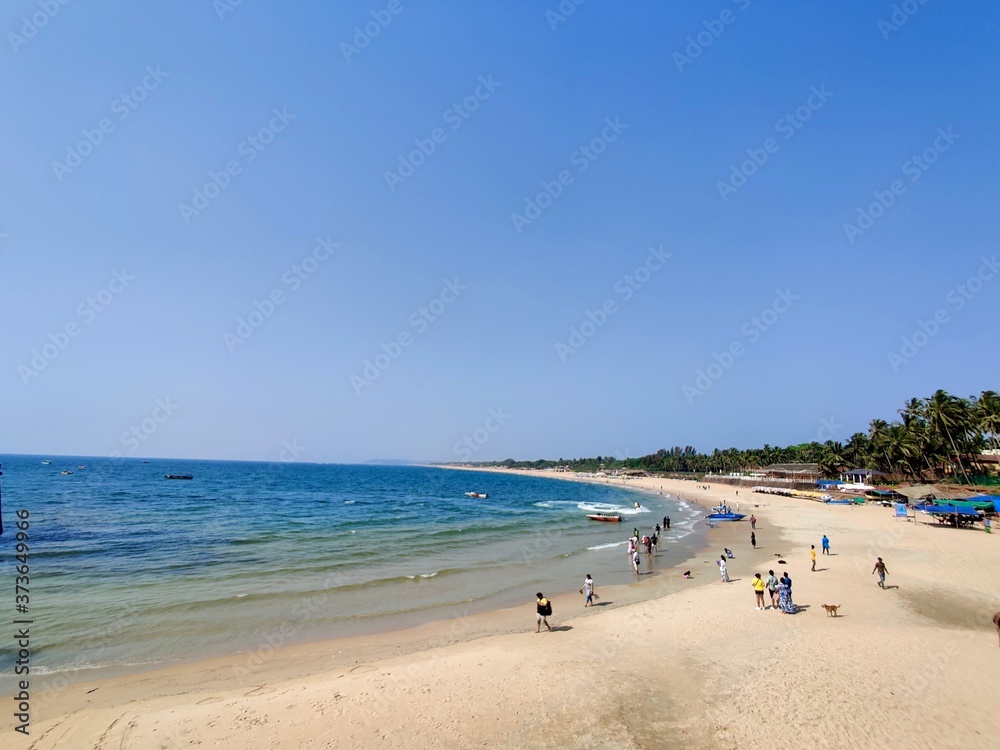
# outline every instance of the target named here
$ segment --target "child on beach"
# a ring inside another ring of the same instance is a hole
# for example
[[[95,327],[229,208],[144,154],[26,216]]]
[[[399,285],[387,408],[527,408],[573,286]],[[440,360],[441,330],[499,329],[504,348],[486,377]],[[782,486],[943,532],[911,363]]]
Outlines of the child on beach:
[[[580,590],[581,594],[586,594],[585,607],[593,605],[594,589],[594,582],[590,574],[587,572],[583,586]]]

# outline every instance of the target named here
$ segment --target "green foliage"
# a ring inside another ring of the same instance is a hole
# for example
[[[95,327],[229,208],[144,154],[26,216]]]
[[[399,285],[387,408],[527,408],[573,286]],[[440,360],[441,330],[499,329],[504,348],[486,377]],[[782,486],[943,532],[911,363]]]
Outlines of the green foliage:
[[[894,480],[933,481],[949,475],[968,483],[971,474],[986,475],[986,467],[978,464],[976,458],[987,447],[1000,448],[1000,395],[993,391],[985,391],[977,398],[963,399],[939,390],[927,399],[911,398],[899,412],[900,420],[889,423],[879,419],[872,420],[867,433],[855,433],[844,443],[832,441],[803,443],[783,448],[765,444],[762,448],[740,450],[736,448],[716,449],[710,454],[698,453],[693,446],[677,446],[640,457],[618,459],[608,456],[559,460],[516,461],[511,459],[477,465],[541,469],[562,466],[576,472],[595,472],[599,470],[641,469],[650,472],[687,475],[722,474],[761,467],[776,463],[817,463],[825,475],[832,477],[849,468],[865,468],[883,472]]]

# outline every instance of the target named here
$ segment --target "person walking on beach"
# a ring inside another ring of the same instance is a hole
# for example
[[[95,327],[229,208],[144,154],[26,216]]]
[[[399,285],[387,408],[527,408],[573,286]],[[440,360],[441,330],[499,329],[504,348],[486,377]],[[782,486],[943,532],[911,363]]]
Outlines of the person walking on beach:
[[[811,571],[815,572],[816,568],[816,558],[815,545],[810,545]]]
[[[822,551],[823,555],[830,555],[830,550],[829,541],[828,537],[824,534],[821,541]]]
[[[756,549],[756,541],[755,532],[751,531],[751,544],[753,549]]]
[[[755,576],[751,583],[755,592],[756,608],[759,611],[764,611],[764,596],[765,582],[762,578],[760,573],[755,573]]]
[[[580,590],[581,594],[586,594],[585,607],[593,605],[594,589],[594,582],[589,572],[588,574],[587,572],[583,586]]]
[[[878,573],[879,579],[878,584],[880,588],[885,589],[885,578],[888,571],[881,557],[878,557],[875,565],[873,569],[872,574]]]
[[[640,557],[637,547],[633,552],[632,557],[632,564],[636,575],[639,575]]]
[[[752,514],[750,518],[751,528],[754,529],[756,528],[756,520],[755,515]]]
[[[552,612],[551,602],[543,596],[542,592],[537,592],[536,597],[536,633],[540,632],[540,628],[543,623],[547,627],[548,631],[553,631],[547,620],[547,616],[551,616]]]
[[[778,610],[778,579],[776,578],[773,570],[769,570],[769,576],[766,582],[766,587],[769,591],[771,602],[771,609]]]
[[[721,556],[718,563],[720,571],[722,582],[730,582],[730,579],[728,575],[727,568],[726,560],[725,556]]]

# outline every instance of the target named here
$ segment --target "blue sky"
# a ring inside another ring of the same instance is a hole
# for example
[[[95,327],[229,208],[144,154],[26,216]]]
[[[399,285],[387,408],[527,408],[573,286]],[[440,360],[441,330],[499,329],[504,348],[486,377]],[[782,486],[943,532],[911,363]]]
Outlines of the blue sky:
[[[262,0],[146,4],[18,1],[6,3],[0,24],[3,165],[0,187],[1,450],[5,452],[320,461],[639,455],[677,444],[705,449],[847,438],[874,417],[891,418],[906,399],[942,388],[964,397],[997,386],[998,197],[997,10],[991,3],[894,3],[654,2],[269,2]]]

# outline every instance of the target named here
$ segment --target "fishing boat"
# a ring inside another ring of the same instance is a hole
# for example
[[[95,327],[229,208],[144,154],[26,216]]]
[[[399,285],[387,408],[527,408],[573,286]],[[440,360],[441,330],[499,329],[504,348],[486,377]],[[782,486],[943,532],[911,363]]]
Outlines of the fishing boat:
[[[470,492],[465,492],[465,496],[470,498],[485,499],[489,497],[488,493]]]
[[[47,465],[51,464],[51,461],[49,460],[42,460],[40,464]]]
[[[588,514],[586,517],[591,520],[602,522],[621,522],[625,519],[620,515],[598,514]]]
[[[172,480],[192,480],[194,475],[184,474],[168,474],[164,475],[165,479]]]
[[[73,474],[73,472],[69,470],[62,470],[60,473],[63,475],[69,475]]]

